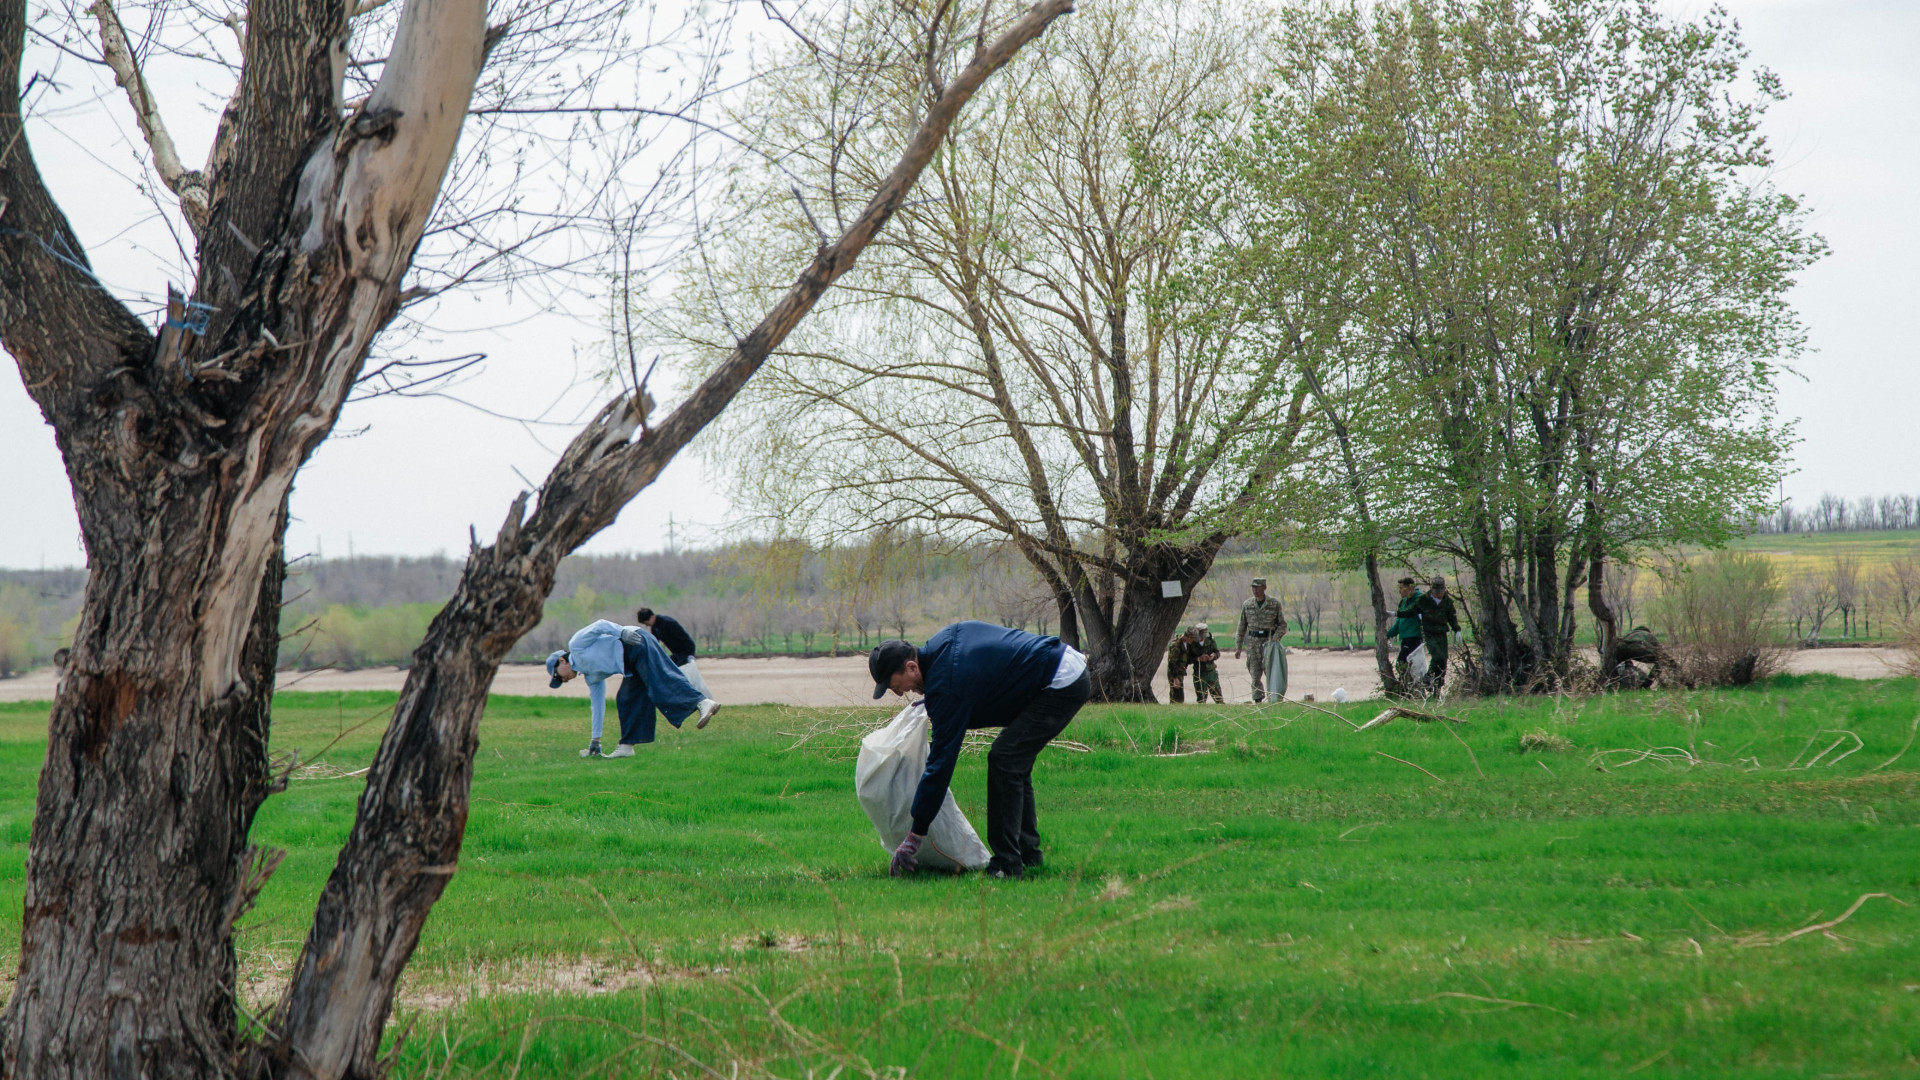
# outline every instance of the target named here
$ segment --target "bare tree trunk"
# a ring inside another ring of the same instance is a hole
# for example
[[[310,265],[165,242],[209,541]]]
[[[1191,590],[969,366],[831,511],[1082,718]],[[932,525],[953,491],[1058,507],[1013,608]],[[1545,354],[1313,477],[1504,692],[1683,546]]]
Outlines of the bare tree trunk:
[[[1380,573],[1377,553],[1370,548],[1364,557],[1364,566],[1367,577],[1374,619],[1374,646],[1377,669],[1383,690],[1394,692],[1403,691],[1393,666],[1389,615],[1386,604],[1386,595]]]
[[[397,983],[430,911],[457,867],[466,816],[478,724],[498,662],[538,621],[560,560],[604,527],[723,409],[832,284],[842,276],[901,204],[962,108],[988,76],[1072,6],[1070,0],[1044,0],[997,40],[980,48],[963,71],[940,91],[898,163],[860,215],[834,244],[823,247],[789,292],[692,396],[657,429],[645,428],[647,402],[627,398],[608,405],[571,444],[546,479],[530,518],[525,493],[514,502],[493,546],[472,551],[461,583],[417,650],[392,721],[368,774],[355,827],[324,890],[297,970],[253,1065],[274,1075],[329,1080],[379,1076],[377,1053]]]

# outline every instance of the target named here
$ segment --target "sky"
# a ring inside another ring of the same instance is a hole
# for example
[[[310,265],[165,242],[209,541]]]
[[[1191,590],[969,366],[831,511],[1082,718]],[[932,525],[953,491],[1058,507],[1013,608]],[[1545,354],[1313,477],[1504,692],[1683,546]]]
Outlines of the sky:
[[[1724,0],[1741,25],[1754,62],[1779,74],[1791,97],[1771,110],[1764,128],[1776,151],[1775,185],[1805,198],[1832,254],[1803,274],[1790,299],[1809,330],[1809,349],[1781,388],[1779,405],[1801,438],[1783,493],[1804,502],[1828,491],[1849,497],[1920,489],[1920,459],[1910,431],[1920,413],[1920,350],[1912,325],[1920,300],[1920,75],[1911,51],[1920,38],[1920,0]],[[601,345],[595,328],[577,318],[536,309],[529,298],[492,294],[451,298],[443,323],[470,328],[446,337],[448,351],[486,351],[487,364],[451,398],[380,399],[352,404],[295,485],[288,554],[460,555],[472,528],[489,540],[514,495],[544,476],[575,426],[606,397],[592,378]],[[129,161],[125,104],[103,81],[98,103],[36,121],[29,132],[43,171],[74,219],[102,280],[130,295],[158,293],[166,262],[152,253],[167,242],[132,227],[144,209],[113,171]],[[70,491],[52,436],[10,362],[0,363],[0,567],[29,569],[84,564]],[[709,544],[727,535],[730,514],[720,475],[696,452],[686,453],[583,550],[602,553]],[[167,115],[183,147],[205,146],[212,116]],[[1680,16],[1697,16],[1707,5],[1676,0],[1666,6]]]

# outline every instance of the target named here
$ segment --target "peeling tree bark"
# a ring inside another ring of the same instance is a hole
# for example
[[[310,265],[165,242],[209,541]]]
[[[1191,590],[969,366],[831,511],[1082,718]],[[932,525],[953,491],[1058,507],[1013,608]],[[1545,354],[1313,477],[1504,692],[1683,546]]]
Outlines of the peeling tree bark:
[[[55,432],[75,495],[91,571],[70,667],[54,706],[30,849],[18,981],[0,1026],[0,1073],[36,1077],[231,1076],[237,1047],[231,927],[269,863],[246,847],[252,816],[272,785],[266,754],[288,492],[296,471],[329,432],[375,336],[393,315],[396,292],[436,196],[482,62],[482,0],[412,0],[400,36],[414,63],[389,66],[372,102],[387,122],[374,128],[342,118],[339,85],[347,13],[339,0],[261,0],[250,8],[248,64],[216,141],[215,161],[180,193],[201,240],[192,302],[210,310],[204,334],[175,324],[152,333],[93,279],[80,244],[38,174],[18,109],[25,4],[0,2],[0,86],[13,100],[0,119],[0,336]],[[96,7],[109,57],[126,44],[105,4]],[[151,105],[137,71],[115,66],[132,98]],[[149,136],[165,133],[150,109],[140,119]]]

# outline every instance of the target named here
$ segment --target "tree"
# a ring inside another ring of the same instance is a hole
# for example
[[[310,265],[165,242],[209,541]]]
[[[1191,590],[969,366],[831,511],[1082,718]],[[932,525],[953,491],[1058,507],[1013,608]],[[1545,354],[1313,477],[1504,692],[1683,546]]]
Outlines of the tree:
[[[1150,701],[1152,674],[1198,582],[1233,529],[1224,520],[1269,496],[1269,484],[1291,463],[1300,410],[1287,406],[1286,346],[1206,316],[1204,298],[1171,289],[1192,221],[1156,182],[1156,159],[1189,151],[1188,131],[1206,114],[1245,108],[1248,42],[1259,42],[1259,21],[1232,8],[1143,1],[1110,4],[1044,44],[1040,61],[993,94],[988,121],[954,133],[931,166],[931,195],[909,207],[832,312],[773,363],[726,428],[741,497],[792,532],[829,539],[885,526],[923,529],[940,543],[1005,542],[1047,583],[1063,640],[1087,649],[1097,698]],[[848,118],[902,108],[899,88],[879,87],[845,98],[804,82],[766,87],[783,104],[773,136],[785,146],[788,176],[739,198],[759,212],[740,234],[733,265],[750,268],[760,253],[813,243],[808,207],[838,214],[834,176],[871,174],[883,149],[854,139],[825,157],[805,150]],[[799,207],[782,196],[790,188],[807,192]]]
[[[1784,298],[1795,273],[1822,252],[1797,202],[1764,181],[1770,156],[1757,122],[1779,87],[1764,70],[1745,83],[1743,47],[1724,13],[1679,23],[1637,0],[1447,0],[1295,12],[1264,120],[1229,148],[1252,222],[1228,254],[1256,264],[1316,252],[1350,288],[1344,319],[1323,351],[1339,390],[1315,394],[1316,418],[1333,431],[1350,492],[1342,546],[1368,556],[1384,547],[1444,554],[1470,569],[1480,674],[1489,687],[1522,687],[1562,676],[1573,659],[1579,590],[1600,632],[1604,673],[1612,670],[1618,618],[1606,602],[1607,561],[1642,549],[1723,542],[1769,507],[1791,434],[1772,414],[1778,364],[1796,354],[1803,335]]]
[[[25,2],[0,3],[0,84],[12,98],[0,119],[0,336],[55,431],[74,490],[92,570],[68,673],[54,706],[30,849],[18,980],[0,1028],[0,1065],[8,1076],[372,1076],[393,993],[428,913],[457,867],[478,720],[499,659],[537,622],[560,559],[604,526],[724,407],[898,209],[962,107],[992,73],[1071,5],[1047,0],[986,38],[983,12],[941,7],[916,24],[904,53],[929,82],[896,161],[836,240],[821,244],[797,280],[677,410],[650,427],[650,399],[638,385],[608,404],[567,447],[530,506],[522,493],[491,547],[475,543],[454,597],[429,626],[367,780],[353,831],[324,890],[293,981],[253,1047],[241,1048],[234,1014],[232,928],[278,859],[246,844],[253,813],[276,786],[266,752],[281,589],[287,496],[296,471],[328,433],[382,329],[395,317],[490,46],[501,40],[479,0],[406,0],[379,77],[364,100],[342,107],[351,11],[338,0],[261,0],[248,13],[238,84],[205,171],[175,170],[138,74],[121,77],[197,242],[194,288],[168,305],[168,324],[155,334],[92,277],[78,239],[38,173],[22,116]]]

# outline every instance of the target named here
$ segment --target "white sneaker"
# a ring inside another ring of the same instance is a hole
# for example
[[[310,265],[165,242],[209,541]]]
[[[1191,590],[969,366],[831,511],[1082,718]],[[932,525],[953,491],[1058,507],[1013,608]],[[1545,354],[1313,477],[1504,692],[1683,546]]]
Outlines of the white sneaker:
[[[591,741],[588,747],[579,752],[582,758],[602,757],[600,743],[597,739]]]
[[[721,709],[721,704],[710,698],[702,700],[698,705],[699,719],[696,725],[696,729],[703,729],[707,726],[711,719]]]
[[[607,758],[611,759],[626,758],[634,756],[634,749],[632,745],[623,743],[618,745],[614,750],[604,755]]]

